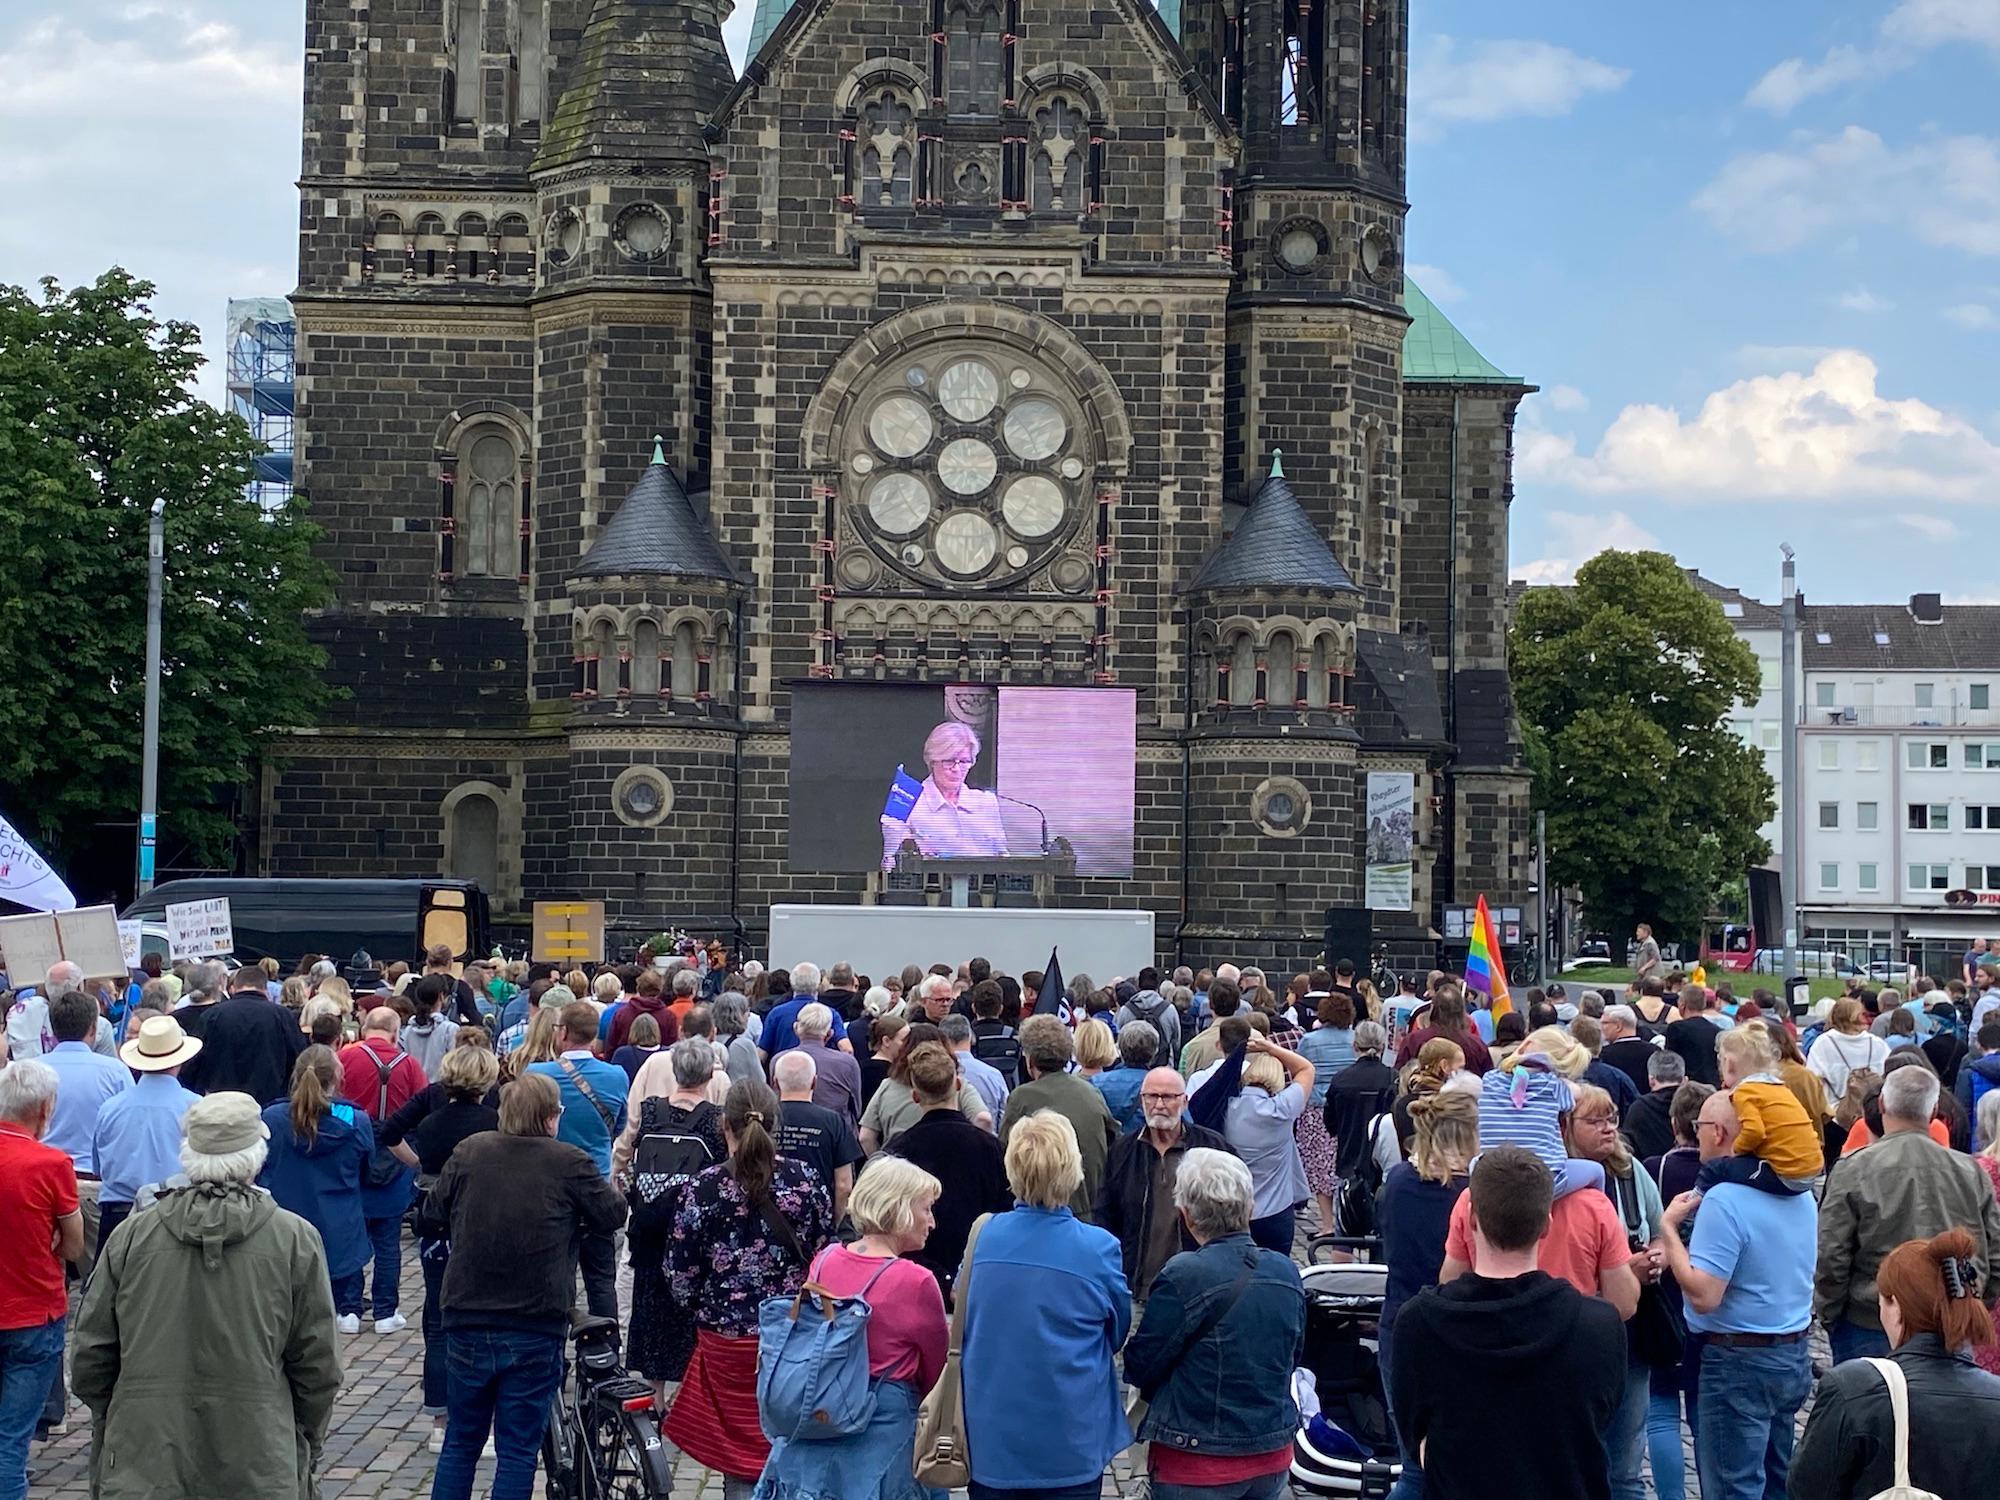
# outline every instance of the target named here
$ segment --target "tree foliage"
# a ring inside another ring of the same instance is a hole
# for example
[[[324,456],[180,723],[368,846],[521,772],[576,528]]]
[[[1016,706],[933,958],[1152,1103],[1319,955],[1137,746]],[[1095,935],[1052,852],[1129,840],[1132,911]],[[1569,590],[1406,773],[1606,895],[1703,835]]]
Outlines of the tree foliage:
[[[1523,719],[1538,808],[1547,813],[1552,877],[1581,890],[1591,923],[1622,934],[1636,921],[1650,921],[1663,935],[1692,936],[1716,893],[1771,854],[1759,828],[1772,814],[1774,786],[1759,752],[1732,733],[1725,721],[1735,703],[1754,701],[1760,693],[1759,663],[1713,602],[1665,554],[1605,552],[1579,569],[1575,588],[1531,590],[1520,602],[1510,642],[1515,699]]]
[[[246,423],[195,398],[189,385],[203,363],[196,327],[151,316],[151,285],[114,269],[86,288],[0,289],[0,622],[0,809],[56,855],[80,847],[98,821],[134,822],[140,793],[149,508],[156,497],[166,499],[160,776],[161,824],[213,859],[232,833],[217,793],[245,778],[269,729],[312,722],[327,695],[318,675],[324,660],[304,635],[303,614],[330,597],[331,576],[310,554],[315,534],[296,500],[268,516],[243,493],[257,445]]]

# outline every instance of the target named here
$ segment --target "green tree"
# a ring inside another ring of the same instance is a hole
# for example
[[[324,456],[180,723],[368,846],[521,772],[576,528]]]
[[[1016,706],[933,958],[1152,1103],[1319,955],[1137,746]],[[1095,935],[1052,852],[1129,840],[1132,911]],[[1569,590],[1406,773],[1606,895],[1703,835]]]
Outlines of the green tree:
[[[40,293],[0,286],[0,620],[0,808],[55,857],[76,848],[99,821],[133,822],[139,805],[149,510],[155,498],[166,499],[160,778],[161,824],[212,860],[226,848],[232,829],[218,794],[247,777],[268,730],[312,722],[327,695],[318,674],[324,660],[304,634],[303,615],[330,597],[331,577],[310,553],[315,533],[296,500],[268,516],[243,494],[257,444],[245,422],[194,397],[190,384],[203,362],[197,328],[151,315],[151,285],[114,268],[90,286],[67,290],[44,280]]]
[[[1646,920],[1663,936],[1694,936],[1712,899],[1771,853],[1759,830],[1772,813],[1774,788],[1760,752],[1742,742],[1725,723],[1732,706],[1760,694],[1756,656],[1669,555],[1605,552],[1579,569],[1575,588],[1531,590],[1519,604],[1510,643],[1515,698],[1524,723],[1537,806],[1547,814],[1553,879],[1580,889],[1592,922],[1618,935]]]

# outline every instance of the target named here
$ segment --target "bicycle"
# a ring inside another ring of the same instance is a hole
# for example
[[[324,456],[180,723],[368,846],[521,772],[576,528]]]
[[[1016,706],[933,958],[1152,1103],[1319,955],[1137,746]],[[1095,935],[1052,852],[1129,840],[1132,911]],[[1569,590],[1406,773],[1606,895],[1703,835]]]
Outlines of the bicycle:
[[[557,1392],[543,1438],[542,1459],[547,1500],[670,1500],[673,1472],[663,1444],[651,1384],[628,1373],[619,1358],[617,1322],[611,1319],[579,1316],[572,1320],[572,1368]]]

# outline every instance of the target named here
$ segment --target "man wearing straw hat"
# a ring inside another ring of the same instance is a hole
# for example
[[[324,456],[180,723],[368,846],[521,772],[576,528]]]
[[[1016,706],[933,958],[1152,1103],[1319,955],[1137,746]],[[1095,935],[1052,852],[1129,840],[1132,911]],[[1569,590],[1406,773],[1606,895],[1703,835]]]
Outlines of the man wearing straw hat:
[[[119,1059],[139,1076],[135,1086],[108,1101],[99,1112],[93,1137],[94,1155],[101,1180],[99,1246],[108,1243],[112,1231],[131,1214],[141,1188],[162,1183],[179,1171],[184,1118],[199,1097],[177,1081],[182,1066],[203,1049],[202,1038],[188,1036],[173,1016],[152,1016],[119,1050]]]
[[[161,1195],[155,1207],[128,1218],[104,1247],[77,1320],[71,1384],[93,1414],[91,1493],[100,1500],[129,1500],[158,1495],[256,1496],[263,1500],[312,1500],[317,1494],[315,1474],[341,1382],[331,1287],[319,1233],[255,1186],[269,1138],[255,1098],[223,1091],[199,1099],[186,1111],[180,1163],[188,1184]]]

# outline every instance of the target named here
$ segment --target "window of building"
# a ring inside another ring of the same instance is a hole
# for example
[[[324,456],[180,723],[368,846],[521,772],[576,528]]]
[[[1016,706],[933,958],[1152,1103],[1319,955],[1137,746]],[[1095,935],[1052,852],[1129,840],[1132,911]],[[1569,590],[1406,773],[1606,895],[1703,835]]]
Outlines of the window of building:
[[[540,123],[545,113],[548,75],[548,20],[545,0],[518,0],[518,34],[515,40],[514,58],[517,75],[517,119],[524,124]]]
[[[1822,645],[1830,645],[1832,638],[1830,632],[1822,630],[1815,632],[1815,639],[1817,644]]]
[[[1877,863],[1863,862],[1857,865],[1857,889],[1863,892],[1876,892],[1879,888],[1879,872]]]
[[[916,134],[914,107],[894,89],[884,89],[862,107],[855,145],[859,152],[859,180],[855,187],[858,208],[912,206]]]
[[[1837,862],[1822,862],[1819,866],[1819,889],[1823,891],[1837,890],[1839,886],[1839,866]]]
[[[1873,771],[1880,769],[1880,742],[1873,740],[1865,740],[1856,742],[1856,770]]]
[[[1964,827],[1969,830],[1978,831],[2000,831],[2000,805],[1988,804],[1968,804],[1964,810]]]
[[[1836,684],[1830,681],[1820,681],[1815,683],[1814,689],[1816,706],[1824,708],[1834,707],[1836,700]]]
[[[1032,211],[1054,211],[1081,212],[1088,208],[1083,179],[1089,131],[1081,104],[1064,94],[1050,95],[1034,109],[1033,150],[1030,166]]]
[[[1938,803],[1913,803],[1908,806],[1908,828],[1917,831],[1948,831],[1950,826],[1950,804]]]
[[[1835,801],[1823,801],[1818,804],[1818,827],[1823,830],[1838,829],[1840,825],[1839,814],[1839,803]]]
[[[1969,685],[1968,690],[1968,706],[1974,710],[1984,711],[1990,709],[1990,684],[1978,683]]]
[[[1908,868],[1908,887],[1912,892],[1941,891],[1949,889],[1949,866],[1941,864],[1911,864]]]
[[[2000,742],[1979,743],[1974,742],[1964,745],[1964,763],[1966,768],[1974,770],[2000,769]]]
[[[456,0],[454,11],[452,88],[452,116],[455,122],[469,124],[478,121],[481,89],[482,0]]]
[[[1776,719],[1764,719],[1759,721],[1759,744],[1764,751],[1777,751],[1780,747],[1780,724]]]
[[[633,647],[631,686],[634,699],[657,699],[660,692],[662,671],[661,632],[657,622],[649,618],[642,618],[633,626]]]
[[[1857,802],[1856,828],[1862,831],[1876,831],[1879,826],[1879,804],[1875,802]]]
[[[1921,682],[1914,685],[1914,703],[1917,708],[1928,709],[1934,707],[1935,691],[1935,683]]]
[[[2000,891],[2000,865],[1991,865],[1968,864],[1965,869],[1964,888],[1977,891]]]
[[[1839,740],[1829,737],[1822,737],[1818,744],[1818,765],[1821,770],[1839,769],[1841,760]]]
[[[449,867],[446,873],[452,878],[477,882],[485,892],[492,893],[498,889],[498,858],[499,808],[493,798],[483,793],[471,793],[460,798],[451,812]]]
[[[494,421],[471,425],[460,438],[457,454],[455,544],[452,570],[457,576],[517,579],[521,573],[521,494],[524,463],[513,429]]]
[[[1874,634],[1874,642],[1879,646],[1886,646],[1890,644],[1890,638],[1887,632],[1883,631],[1876,631]]]
[[[1913,770],[1922,769],[1947,769],[1949,765],[1948,744],[1935,742],[1909,741],[1906,745],[1906,767]],[[1972,764],[1970,753],[1972,747],[1968,747],[1968,764]]]
[[[1002,26],[997,0],[949,0],[946,18],[946,97],[948,110],[954,114],[997,115],[1000,107],[1003,52]]]

